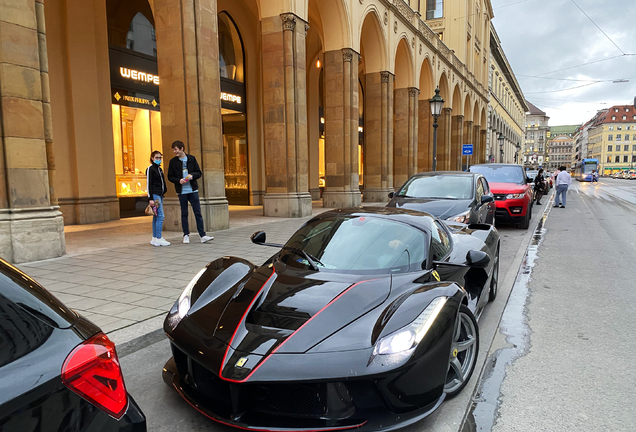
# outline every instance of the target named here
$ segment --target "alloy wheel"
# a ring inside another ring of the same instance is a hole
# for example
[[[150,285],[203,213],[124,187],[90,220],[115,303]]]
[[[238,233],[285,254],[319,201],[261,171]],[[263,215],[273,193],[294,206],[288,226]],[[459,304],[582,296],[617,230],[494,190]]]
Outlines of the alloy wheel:
[[[493,267],[493,272],[490,285],[489,296],[489,302],[494,301],[497,295],[498,287],[499,262],[499,249],[497,249],[497,253],[495,259],[495,263]]]
[[[449,360],[449,366],[444,390],[448,398],[452,397],[459,393],[467,384],[475,368],[479,344],[479,338],[476,321],[471,311],[464,305],[462,305],[457,318],[453,336],[453,340]]]

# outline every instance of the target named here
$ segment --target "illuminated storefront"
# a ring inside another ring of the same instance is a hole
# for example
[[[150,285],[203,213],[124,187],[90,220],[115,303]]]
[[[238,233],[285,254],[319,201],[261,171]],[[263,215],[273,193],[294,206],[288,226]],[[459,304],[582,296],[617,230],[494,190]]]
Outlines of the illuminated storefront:
[[[218,15],[221,87],[221,98],[223,129],[224,162],[225,178],[225,192],[229,205],[250,205],[249,186],[248,147],[245,95],[245,77],[243,44],[235,24],[227,13],[223,12]]]
[[[113,143],[114,149],[117,195],[120,202],[120,217],[142,215],[147,201],[147,193],[146,170],[150,163],[150,153],[155,150],[162,151],[161,126],[161,117],[159,105],[159,89],[160,79],[157,73],[157,64],[155,58],[120,47],[109,47],[111,79]],[[164,155],[166,162],[172,155]]]

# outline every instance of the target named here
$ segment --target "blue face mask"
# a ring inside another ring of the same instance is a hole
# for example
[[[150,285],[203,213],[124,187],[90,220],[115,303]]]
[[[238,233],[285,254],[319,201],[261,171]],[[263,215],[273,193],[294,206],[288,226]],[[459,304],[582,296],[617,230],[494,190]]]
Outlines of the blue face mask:
[[[154,160],[154,162],[155,164],[160,165],[162,162],[162,160]]]

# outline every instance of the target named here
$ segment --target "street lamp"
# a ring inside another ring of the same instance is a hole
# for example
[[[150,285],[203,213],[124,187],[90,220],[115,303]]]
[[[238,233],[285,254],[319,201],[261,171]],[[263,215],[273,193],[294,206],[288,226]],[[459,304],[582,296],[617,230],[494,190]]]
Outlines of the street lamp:
[[[515,159],[515,163],[520,163],[518,162],[519,154],[521,147],[520,143],[517,143],[516,148]]]
[[[443,107],[444,101],[440,94],[439,86],[435,91],[435,95],[429,101],[431,113],[434,119],[434,123],[433,125],[434,129],[433,150],[433,161],[432,170],[436,172],[437,162],[437,131],[438,125],[437,121]]]
[[[500,147],[500,163],[503,163],[504,152],[503,147],[505,139],[505,138],[501,132],[498,138],[498,142]]]

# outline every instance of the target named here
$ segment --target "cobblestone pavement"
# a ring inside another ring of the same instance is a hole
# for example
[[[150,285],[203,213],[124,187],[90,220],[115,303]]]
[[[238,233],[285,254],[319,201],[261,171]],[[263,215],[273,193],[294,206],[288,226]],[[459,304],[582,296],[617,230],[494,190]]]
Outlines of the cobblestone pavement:
[[[230,211],[230,229],[211,233],[216,238],[209,243],[201,244],[198,235],[192,235],[190,244],[181,244],[181,233],[164,231],[164,237],[173,244],[167,247],[154,247],[149,244],[151,233],[150,220],[146,217],[129,219],[101,224],[66,227],[67,255],[58,258],[22,264],[18,267],[36,280],[68,306],[74,309],[101,327],[104,332],[110,333],[157,317],[147,332],[159,328],[161,319],[175,302],[185,286],[200,269],[214,259],[228,255],[242,257],[259,265],[277,251],[273,248],[251,244],[250,237],[255,231],[266,230],[268,242],[283,243],[310,217],[299,219],[271,218],[262,216],[262,207],[232,207]],[[318,214],[325,210],[320,203],[314,202],[313,214]]]

